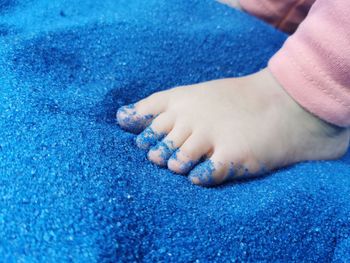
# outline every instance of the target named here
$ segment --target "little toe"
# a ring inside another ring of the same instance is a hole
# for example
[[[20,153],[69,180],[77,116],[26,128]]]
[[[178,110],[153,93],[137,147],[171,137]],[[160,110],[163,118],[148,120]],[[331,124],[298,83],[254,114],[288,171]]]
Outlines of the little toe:
[[[174,153],[186,140],[190,135],[190,131],[188,129],[184,128],[175,127],[164,139],[163,141],[159,142],[156,146],[151,148],[148,154],[148,159],[154,163],[160,166],[166,166],[168,160]]]
[[[155,145],[161,140],[171,131],[173,127],[174,119],[172,115],[168,113],[162,113],[162,114],[155,118],[152,122],[150,126],[148,127],[141,133],[136,137],[136,145],[140,148],[146,150]]]
[[[197,165],[190,173],[188,179],[194,184],[207,187],[214,186],[219,184],[223,182],[227,173],[226,165],[214,154],[211,158]]]
[[[186,141],[170,158],[168,162],[168,168],[175,173],[184,174],[188,173],[198,162],[202,157],[207,155],[211,149],[211,144],[206,140],[204,136],[192,134]]]
[[[145,129],[152,121],[152,120],[166,109],[167,101],[164,97],[168,97],[162,93],[164,92],[160,92],[152,95],[134,104],[123,106],[119,108],[116,115],[118,124],[124,129],[132,133],[139,133]]]

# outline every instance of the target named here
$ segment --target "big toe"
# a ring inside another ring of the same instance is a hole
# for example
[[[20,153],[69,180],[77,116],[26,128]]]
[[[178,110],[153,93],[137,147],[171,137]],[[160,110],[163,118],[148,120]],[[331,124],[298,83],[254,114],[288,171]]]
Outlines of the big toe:
[[[134,133],[139,133],[145,129],[152,121],[156,116],[163,112],[166,107],[167,99],[166,101],[167,96],[165,92],[158,92],[134,104],[123,106],[119,108],[116,115],[118,124],[124,129],[129,132]]]

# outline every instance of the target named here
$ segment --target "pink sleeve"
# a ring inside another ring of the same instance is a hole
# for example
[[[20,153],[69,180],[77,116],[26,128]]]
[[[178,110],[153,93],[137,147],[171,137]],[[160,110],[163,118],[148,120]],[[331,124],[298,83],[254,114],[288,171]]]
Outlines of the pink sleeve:
[[[300,26],[294,35],[288,38],[284,45],[271,59],[268,66],[273,75],[289,94],[303,107],[326,121],[342,127],[350,127],[350,0],[318,0],[312,7],[308,16]]]
[[[307,15],[310,8],[315,1],[316,0],[240,0],[239,2],[242,9],[251,14],[271,24],[277,28],[288,33],[294,32],[298,26],[303,20]]]

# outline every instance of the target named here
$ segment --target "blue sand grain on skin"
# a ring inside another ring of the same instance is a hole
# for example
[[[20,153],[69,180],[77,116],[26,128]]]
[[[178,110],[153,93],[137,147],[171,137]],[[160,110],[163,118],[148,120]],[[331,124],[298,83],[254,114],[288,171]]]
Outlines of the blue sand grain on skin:
[[[153,118],[152,114],[145,115],[141,115],[136,112],[134,104],[130,105],[124,106],[119,109],[117,115],[124,115],[124,117],[119,119],[120,122],[122,122],[122,127],[127,129],[129,131],[135,133],[141,133]]]
[[[232,180],[234,179],[236,175],[238,170],[242,168],[240,167],[242,166],[236,165],[232,162],[231,161],[228,172],[227,177],[228,180]]]
[[[181,164],[179,164],[179,169],[181,173],[187,173],[197,162],[190,160],[186,162],[179,160],[178,155],[178,154],[180,151],[179,149],[175,151],[175,153],[168,159],[171,160],[175,161]]]
[[[267,167],[264,163],[261,163],[260,166],[259,170],[254,174],[254,176],[258,176],[267,174],[268,172],[269,174],[269,169]]]
[[[180,165],[180,171],[183,173],[185,173],[189,171],[189,170],[197,163],[193,161],[190,161],[186,162],[182,162]]]
[[[251,173],[248,168],[240,164],[234,164],[232,161],[230,164],[226,178],[226,180],[230,180],[243,179],[247,178],[260,176],[264,175],[269,172],[268,171],[267,166],[261,163],[258,171],[254,172],[254,174]],[[239,172],[243,170],[243,173]],[[240,174],[240,176],[237,176],[237,174]]]
[[[202,163],[198,165],[190,172],[189,176],[189,180],[191,181],[195,180],[199,182],[201,186],[211,186],[215,185],[215,179],[213,175],[215,173],[216,169],[212,161],[211,160],[207,160]]]
[[[167,164],[168,159],[172,156],[175,150],[173,142],[169,140],[163,140],[150,149],[150,151],[152,151],[159,152],[159,156],[160,160],[161,160],[159,164],[162,166],[166,166]]]
[[[215,188],[204,188],[192,185],[185,176],[176,176],[168,170],[159,168],[148,161],[143,150],[138,149],[134,142],[135,136],[120,129],[114,121],[117,108],[139,100],[155,92],[172,87],[221,78],[247,75],[265,67],[270,57],[282,46],[287,36],[254,18],[211,0],[146,1],[110,0],[35,0],[8,1],[0,5],[2,32],[0,36],[0,262],[258,262],[328,262],[349,261],[350,211],[350,152],[338,161],[302,163],[276,172],[266,178],[233,183]],[[59,16],[62,9],[66,17]]]
[[[147,149],[152,146],[155,146],[158,142],[164,138],[166,134],[164,133],[158,133],[154,131],[151,127],[147,127],[145,130],[136,137],[136,142],[137,146],[143,149]]]

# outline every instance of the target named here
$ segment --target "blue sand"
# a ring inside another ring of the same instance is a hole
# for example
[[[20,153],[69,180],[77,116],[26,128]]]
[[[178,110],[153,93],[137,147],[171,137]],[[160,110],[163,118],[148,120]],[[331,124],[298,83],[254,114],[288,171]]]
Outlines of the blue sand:
[[[178,162],[180,163],[179,170],[181,173],[182,174],[188,173],[192,167],[198,163],[198,161],[195,161],[189,160],[186,162],[183,161],[179,159],[178,154],[180,153],[180,149],[178,149],[172,154],[174,155],[170,156],[169,160],[173,160]]]
[[[186,0],[104,0],[66,0],[44,1],[0,0],[0,242],[0,262],[212,262],[247,261],[341,262],[350,260],[350,152],[341,160],[330,162],[309,162],[295,165],[260,179],[234,183],[217,188],[204,188],[192,185],[187,178],[156,167],[146,160],[146,153],[134,146],[134,136],[121,130],[115,123],[115,113],[120,106],[132,103],[158,90],[218,78],[246,75],[262,68],[283,43],[285,36],[256,19],[209,0],[190,1]]]
[[[153,151],[157,151],[160,152],[160,160],[161,160],[159,164],[162,166],[166,166],[168,160],[173,154],[175,152],[173,144],[173,141],[168,140],[164,139],[166,140],[161,141],[149,150]]]
[[[189,176],[189,180],[192,181],[194,180],[192,179],[197,179],[200,183],[200,185],[205,186],[213,186],[215,183],[213,175],[215,171],[216,170],[212,161],[210,160],[205,160],[205,161],[199,164],[190,172]]]
[[[153,114],[145,115],[140,115],[136,112],[134,104],[130,104],[132,105],[123,106],[119,108],[116,114],[118,120],[123,122],[123,128],[125,128],[130,132],[134,133],[138,133],[142,132],[145,127],[150,123],[153,118]],[[123,117],[119,117],[117,116],[122,116]]]
[[[150,148],[148,147],[154,146],[166,136],[166,134],[164,133],[158,133],[154,131],[151,127],[146,127],[143,132],[139,134],[136,138],[136,143],[138,146],[139,147],[146,150]]]

